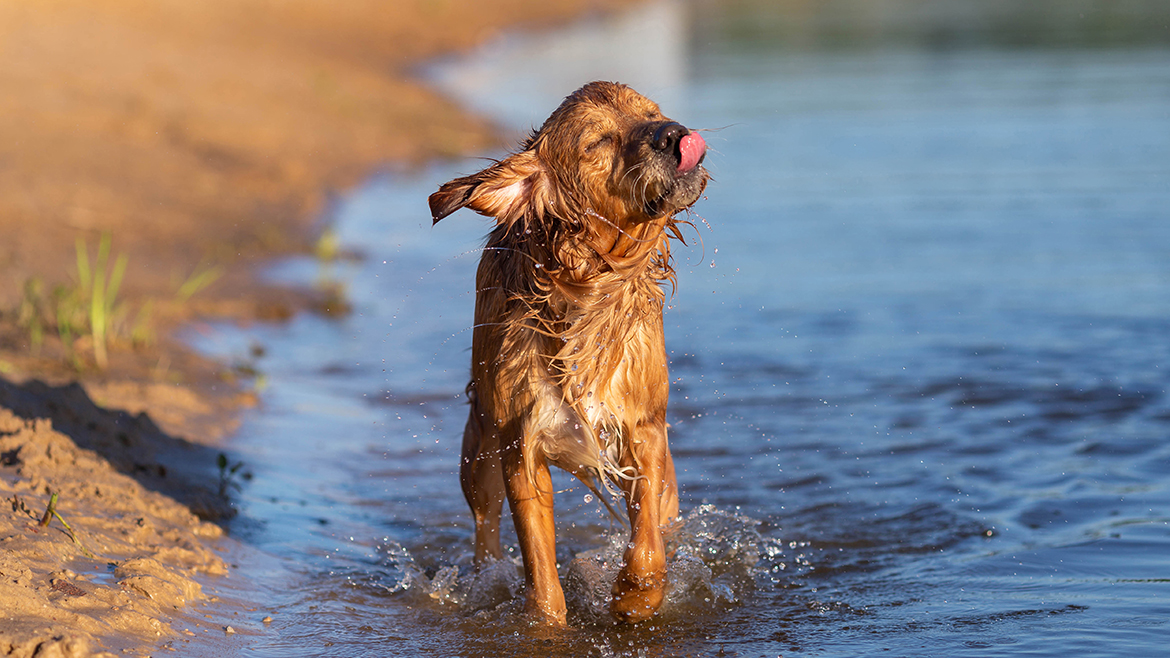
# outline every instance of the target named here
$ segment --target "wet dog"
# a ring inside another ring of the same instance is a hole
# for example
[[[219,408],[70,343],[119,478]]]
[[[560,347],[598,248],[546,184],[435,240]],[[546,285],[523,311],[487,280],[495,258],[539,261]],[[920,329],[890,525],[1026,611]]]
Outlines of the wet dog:
[[[464,206],[496,220],[478,267],[469,396],[470,414],[463,437],[461,484],[475,519],[475,558],[478,565],[501,556],[499,525],[504,497],[509,502],[524,562],[527,612],[551,624],[565,624],[566,606],[556,567],[552,488],[549,463],[569,471],[596,492],[600,486],[624,496],[632,533],[612,594],[611,613],[622,621],[637,622],[653,615],[662,602],[667,574],[662,528],[678,515],[678,491],[667,436],[668,369],[663,332],[664,283],[674,284],[670,245],[680,234],[675,215],[697,201],[710,178],[701,164],[707,150],[702,136],[663,116],[656,104],[625,85],[593,81],[569,96],[514,154],[473,175],[449,181],[428,199],[435,223]]]

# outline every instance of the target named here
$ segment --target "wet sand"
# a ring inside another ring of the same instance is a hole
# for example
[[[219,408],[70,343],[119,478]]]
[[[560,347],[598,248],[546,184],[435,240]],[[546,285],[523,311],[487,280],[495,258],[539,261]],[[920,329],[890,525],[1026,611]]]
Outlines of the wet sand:
[[[622,0],[513,0],[499,3],[354,1],[340,4],[294,0],[274,7],[260,0],[62,2],[34,3],[0,0],[0,243],[0,517],[0,656],[146,654],[192,636],[191,604],[217,600],[216,585],[228,572],[219,520],[231,515],[231,485],[247,473],[218,467],[219,446],[231,432],[240,409],[257,402],[247,386],[249,373],[200,358],[173,337],[205,319],[278,320],[313,307],[331,311],[338,302],[322,291],[278,289],[258,281],[258,268],[278,256],[314,249],[331,196],[381,168],[413,167],[433,158],[481,151],[498,143],[496,128],[432,91],[410,75],[421,60],[473,47],[507,29],[537,29],[629,3]],[[27,312],[59,286],[76,286],[79,277],[76,244],[81,239],[93,260],[102,234],[110,236],[110,263],[124,254],[127,268],[114,308],[121,330],[111,338],[108,366],[97,367],[92,337],[31,339]],[[213,283],[187,299],[177,292],[199,272],[215,272]],[[40,526],[51,493],[58,493],[58,516]],[[131,324],[145,331],[131,340]]]

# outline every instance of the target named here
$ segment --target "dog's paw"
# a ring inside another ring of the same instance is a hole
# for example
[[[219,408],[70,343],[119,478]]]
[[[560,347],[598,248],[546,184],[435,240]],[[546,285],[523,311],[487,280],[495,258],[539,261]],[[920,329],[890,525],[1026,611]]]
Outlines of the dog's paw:
[[[647,619],[654,615],[663,602],[666,582],[666,569],[644,576],[639,576],[632,573],[627,568],[620,572],[613,588],[610,609],[611,614],[620,621],[628,623],[636,623]]]

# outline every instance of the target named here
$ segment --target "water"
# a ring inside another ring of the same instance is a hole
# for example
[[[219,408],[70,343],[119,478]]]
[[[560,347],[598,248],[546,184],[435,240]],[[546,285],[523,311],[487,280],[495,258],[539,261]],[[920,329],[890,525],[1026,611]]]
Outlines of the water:
[[[335,221],[340,238],[364,258],[330,265],[295,259],[275,269],[277,279],[343,286],[355,312],[340,319],[311,316],[243,331],[222,327],[195,340],[203,349],[251,364],[264,374],[263,406],[248,418],[232,450],[252,471],[232,533],[257,549],[254,593],[274,621],[237,625],[242,654],[262,656],[707,656],[1156,655],[1170,636],[1170,48],[1161,43],[935,48],[897,39],[858,49],[787,47],[735,35],[736,15],[660,4],[627,20],[687,31],[662,37],[672,62],[631,69],[636,87],[673,101],[663,109],[687,125],[713,128],[708,166],[714,176],[687,247],[676,250],[680,284],[666,316],[673,385],[670,423],[685,518],[672,565],[673,593],[660,618],[634,628],[616,627],[597,611],[605,566],[622,534],[585,490],[560,477],[558,552],[571,602],[569,630],[530,628],[519,614],[518,576],[510,564],[473,577],[470,520],[457,481],[475,261],[486,221],[461,212],[430,228],[424,199],[439,183],[482,164],[472,160],[374,180],[338,203]],[[497,87],[525,90],[530,102],[492,100],[440,67],[435,79],[519,129],[537,122],[590,71],[566,70],[540,38],[491,46],[483,70],[501,62],[540,83]],[[572,39],[604,39],[638,30],[627,24],[579,27]]]

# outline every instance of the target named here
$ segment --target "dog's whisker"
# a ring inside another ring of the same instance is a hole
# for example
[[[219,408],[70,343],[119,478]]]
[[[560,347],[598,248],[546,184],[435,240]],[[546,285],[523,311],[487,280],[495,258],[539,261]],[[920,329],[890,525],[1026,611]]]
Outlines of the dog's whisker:
[[[716,128],[691,128],[690,131],[693,132],[720,132],[729,128],[742,126],[744,124],[736,122],[738,123],[728,124],[724,126]]]
[[[625,181],[630,175],[643,169],[644,167],[644,163],[640,162],[627,169],[619,180],[619,185]]]
[[[626,170],[623,174],[623,180],[628,176],[636,172],[644,171],[645,167],[645,163],[639,162],[633,165]]]
[[[632,184],[636,194],[636,200],[642,208],[646,208],[649,204],[649,198],[647,193],[649,188],[649,181],[645,176],[646,172],[642,171]]]

